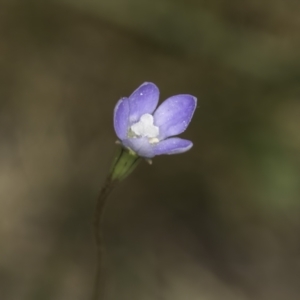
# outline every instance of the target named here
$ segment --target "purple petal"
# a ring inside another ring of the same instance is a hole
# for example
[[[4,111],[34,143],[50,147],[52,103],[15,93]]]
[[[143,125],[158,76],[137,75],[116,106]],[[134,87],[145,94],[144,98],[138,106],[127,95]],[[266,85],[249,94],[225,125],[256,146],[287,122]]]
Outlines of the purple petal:
[[[154,155],[171,154],[176,154],[185,152],[189,150],[194,145],[191,141],[175,137],[176,138],[170,138],[162,141],[155,145],[153,150],[154,154]]]
[[[115,107],[114,112],[114,128],[117,135],[120,140],[122,140],[126,138],[129,124],[129,103],[128,98],[123,98],[118,101],[118,102]]]
[[[153,145],[150,144],[148,140],[148,138],[142,137],[140,138],[132,138],[123,140],[122,142],[125,147],[129,148],[139,155],[140,157],[151,158],[156,155],[153,152]]]
[[[147,113],[152,114],[157,106],[159,98],[159,91],[158,87],[154,84],[149,82],[145,82],[133,92],[129,98],[130,114],[130,123],[139,122],[140,118],[142,115]]]
[[[197,98],[190,95],[177,95],[169,98],[162,103],[158,108],[154,114],[154,124],[160,128],[160,133],[159,138],[164,139],[168,137],[177,135],[183,132],[188,126],[191,120],[195,110],[197,102]]]

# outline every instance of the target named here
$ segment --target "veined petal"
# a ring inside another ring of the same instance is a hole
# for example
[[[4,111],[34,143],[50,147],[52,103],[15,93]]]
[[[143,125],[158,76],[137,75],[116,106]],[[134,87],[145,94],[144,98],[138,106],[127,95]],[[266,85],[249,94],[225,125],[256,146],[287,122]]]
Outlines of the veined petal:
[[[169,98],[162,103],[154,113],[154,125],[159,127],[160,130],[159,139],[164,139],[168,137],[177,135],[183,132],[188,126],[191,120],[193,115],[196,108],[197,100],[198,99],[191,95],[177,95]]]
[[[191,141],[175,137],[164,140],[153,146],[153,151],[154,155],[171,154],[177,154],[185,152],[189,150],[194,145]]]
[[[118,101],[118,102],[115,107],[114,112],[114,128],[117,135],[120,140],[127,138],[127,134],[129,123],[129,112],[130,114],[129,107],[129,103],[128,98],[123,98]]]
[[[130,149],[136,153],[141,157],[147,158],[151,158],[155,156],[155,155],[153,152],[153,145],[150,144],[147,138],[143,137],[139,138],[131,138],[123,140],[122,142],[124,146]]]
[[[139,121],[141,116],[145,114],[152,114],[156,108],[158,103],[159,97],[159,89],[154,83],[146,82],[140,86],[131,94],[129,98],[130,114],[130,124],[134,123]]]

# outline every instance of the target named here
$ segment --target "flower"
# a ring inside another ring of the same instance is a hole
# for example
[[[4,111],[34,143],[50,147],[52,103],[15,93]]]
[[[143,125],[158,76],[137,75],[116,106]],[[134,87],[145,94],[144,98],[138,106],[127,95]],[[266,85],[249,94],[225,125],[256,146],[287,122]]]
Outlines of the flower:
[[[123,146],[141,157],[149,159],[155,156],[165,154],[173,154],[182,153],[188,151],[194,145],[191,141],[179,138],[175,136],[186,130],[191,120],[195,110],[197,102],[197,98],[191,95],[186,94],[176,95],[171,97],[166,100],[156,109],[159,98],[159,88],[153,83],[149,82],[145,82],[134,91],[129,97],[121,98],[116,105],[114,111],[114,129]]]

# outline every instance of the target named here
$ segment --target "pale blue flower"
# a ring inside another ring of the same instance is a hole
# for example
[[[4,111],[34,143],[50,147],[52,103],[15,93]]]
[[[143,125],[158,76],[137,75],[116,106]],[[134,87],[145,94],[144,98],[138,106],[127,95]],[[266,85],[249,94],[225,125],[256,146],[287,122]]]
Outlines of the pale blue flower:
[[[191,141],[179,138],[175,136],[186,130],[193,116],[197,103],[197,98],[191,95],[185,94],[173,96],[166,100],[156,109],[159,98],[159,89],[154,83],[146,82],[139,87],[127,98],[123,98],[119,100],[114,110],[114,125],[115,131],[123,146],[141,157],[147,158],[151,158],[157,155],[182,153],[188,151],[194,145]]]

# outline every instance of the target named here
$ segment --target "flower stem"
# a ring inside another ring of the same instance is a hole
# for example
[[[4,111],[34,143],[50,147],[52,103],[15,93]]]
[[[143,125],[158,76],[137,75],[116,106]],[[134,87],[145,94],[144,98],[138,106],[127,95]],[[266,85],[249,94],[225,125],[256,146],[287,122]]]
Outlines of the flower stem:
[[[93,300],[97,300],[101,299],[100,294],[104,295],[104,284],[102,279],[101,281],[102,273],[103,257],[104,251],[103,238],[102,227],[104,211],[105,205],[107,201],[109,195],[115,186],[116,182],[111,180],[111,176],[108,176],[104,185],[100,192],[99,196],[97,200],[94,216],[94,223],[93,221],[95,240],[96,244],[97,258],[95,282],[94,285]]]
[[[103,273],[103,264],[104,248],[103,235],[102,230],[103,218],[105,207],[108,197],[116,185],[130,174],[137,165],[140,160],[140,158],[131,152],[121,147],[115,159],[110,172],[101,191],[97,200],[94,216],[93,223],[97,254],[97,260],[95,280],[93,294],[93,300],[100,300],[104,299],[104,295],[105,285]]]

